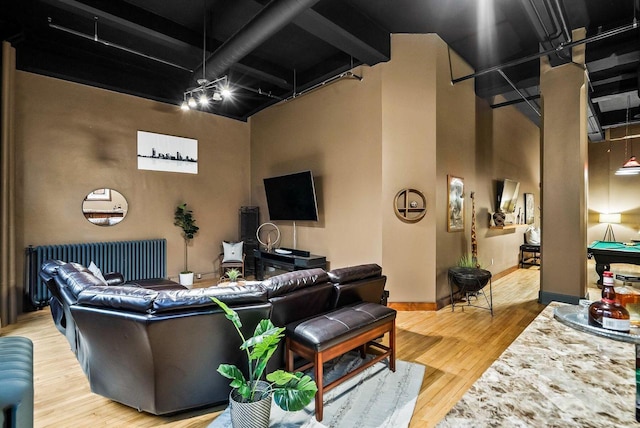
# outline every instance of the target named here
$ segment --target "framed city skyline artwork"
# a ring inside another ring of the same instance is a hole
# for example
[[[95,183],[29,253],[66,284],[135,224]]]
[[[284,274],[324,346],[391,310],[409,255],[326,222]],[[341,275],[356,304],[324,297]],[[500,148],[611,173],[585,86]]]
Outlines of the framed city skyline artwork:
[[[138,131],[137,136],[137,147],[138,169],[171,172],[198,174],[198,140],[187,138],[142,131]]]
[[[447,174],[448,192],[447,215],[447,232],[453,232],[464,231],[464,178],[448,175]]]

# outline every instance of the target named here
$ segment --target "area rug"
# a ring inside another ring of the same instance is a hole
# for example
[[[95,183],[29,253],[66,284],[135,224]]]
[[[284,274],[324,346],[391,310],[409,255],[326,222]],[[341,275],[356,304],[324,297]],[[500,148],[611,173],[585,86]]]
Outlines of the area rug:
[[[287,428],[301,427],[308,428],[320,428],[324,427],[339,428],[371,428],[384,427],[395,428],[408,426],[413,413],[422,382],[425,369],[424,365],[397,360],[395,373],[389,370],[386,360],[376,364],[324,394],[324,417],[320,423],[315,419],[313,402],[304,409],[297,412],[285,412],[272,403],[270,427]],[[326,364],[324,370],[324,383],[328,383],[361,364],[363,360],[355,353],[349,353]],[[208,428],[232,428],[228,408],[210,424]]]

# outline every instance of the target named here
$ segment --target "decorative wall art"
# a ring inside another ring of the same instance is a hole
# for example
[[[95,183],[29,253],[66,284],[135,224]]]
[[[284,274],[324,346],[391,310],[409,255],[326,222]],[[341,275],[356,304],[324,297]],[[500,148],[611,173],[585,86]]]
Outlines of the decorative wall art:
[[[464,231],[464,182],[463,178],[450,175],[447,176],[448,182],[447,227],[447,232],[453,232]]]
[[[138,131],[137,135],[138,141],[138,169],[172,172],[198,174],[198,140],[155,133],[142,131]]]
[[[111,189],[107,188],[102,188],[100,189],[96,189],[91,192],[86,196],[85,200],[90,201],[111,201]]]
[[[525,216],[525,224],[532,224],[535,222],[534,209],[534,195],[531,193],[524,193]]]
[[[397,217],[404,222],[409,223],[415,223],[421,220],[426,215],[426,199],[423,193],[418,190],[410,188],[406,188],[399,191],[396,195],[394,201],[394,210]]]

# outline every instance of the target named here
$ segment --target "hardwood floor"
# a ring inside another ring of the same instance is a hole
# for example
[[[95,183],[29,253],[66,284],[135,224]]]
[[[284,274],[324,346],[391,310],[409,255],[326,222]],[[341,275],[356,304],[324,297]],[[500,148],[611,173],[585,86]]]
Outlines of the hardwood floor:
[[[450,306],[435,312],[414,311],[397,313],[397,357],[402,360],[417,362],[427,366],[411,427],[432,427],[439,421],[486,369],[538,314],[545,307],[537,303],[539,287],[539,269],[519,269],[493,282],[494,316],[485,310],[473,308],[458,309],[452,312]],[[206,427],[223,409],[210,409],[169,417],[152,416],[113,402],[90,392],[87,380],[69,348],[66,340],[55,328],[47,309],[22,316],[17,324],[2,328],[1,335],[22,335],[34,340],[35,400],[35,427],[97,427],[101,426],[136,427]]]

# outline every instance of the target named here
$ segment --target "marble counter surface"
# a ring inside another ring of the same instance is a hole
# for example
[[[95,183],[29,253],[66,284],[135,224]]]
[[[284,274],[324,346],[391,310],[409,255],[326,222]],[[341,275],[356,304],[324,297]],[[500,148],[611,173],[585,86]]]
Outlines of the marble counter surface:
[[[576,330],[554,319],[553,309],[563,304],[552,302],[516,339],[473,385],[437,426],[438,428],[461,427],[625,427],[640,426],[635,419],[635,345],[616,341]]]

